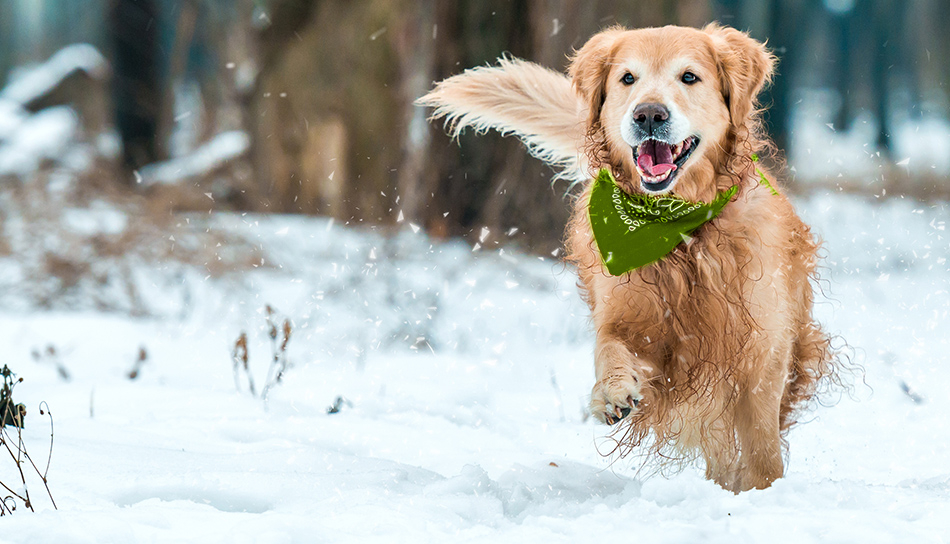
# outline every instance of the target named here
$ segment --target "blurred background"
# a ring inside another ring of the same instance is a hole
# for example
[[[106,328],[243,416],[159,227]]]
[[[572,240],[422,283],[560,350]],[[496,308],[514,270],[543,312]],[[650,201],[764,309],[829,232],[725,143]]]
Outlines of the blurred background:
[[[564,185],[551,185],[552,170],[528,156],[517,139],[467,134],[456,144],[412,102],[440,79],[508,54],[564,70],[569,55],[600,28],[617,23],[631,27],[673,24],[697,26],[716,20],[767,41],[780,59],[776,80],[764,97],[771,134],[788,159],[790,191],[801,194],[820,189],[929,199],[947,196],[950,171],[948,97],[950,39],[941,26],[950,19],[950,3],[943,0],[544,0],[417,0],[0,0],[0,182],[16,206],[7,213],[52,218],[37,202],[67,201],[128,201],[164,218],[178,211],[231,210],[325,215],[350,224],[392,225],[403,220],[423,227],[434,237],[462,236],[515,243],[545,255],[556,249],[568,211]]]

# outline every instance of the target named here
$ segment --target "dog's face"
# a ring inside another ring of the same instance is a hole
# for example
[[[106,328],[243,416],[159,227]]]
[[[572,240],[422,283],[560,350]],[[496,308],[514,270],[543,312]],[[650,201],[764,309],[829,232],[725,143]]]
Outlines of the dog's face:
[[[708,200],[715,190],[715,176],[727,154],[733,152],[735,137],[747,123],[754,109],[754,99],[771,73],[773,60],[762,44],[733,29],[711,26],[701,30],[671,26],[630,31],[608,30],[593,37],[577,54],[570,69],[575,87],[590,106],[588,122],[594,130],[600,130],[601,152],[612,167],[622,169],[622,178],[629,181],[632,188],[651,194],[675,193],[694,200]]]

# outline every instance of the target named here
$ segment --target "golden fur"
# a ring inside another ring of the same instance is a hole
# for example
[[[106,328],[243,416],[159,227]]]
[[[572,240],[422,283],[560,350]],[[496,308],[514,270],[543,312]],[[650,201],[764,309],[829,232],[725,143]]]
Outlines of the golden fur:
[[[441,82],[419,103],[436,107],[434,117],[445,117],[454,135],[468,126],[519,135],[535,155],[566,170],[562,175],[588,180],[603,166],[610,169],[625,192],[645,192],[623,124],[634,106],[648,102],[668,105],[676,121],[702,138],[667,191],[689,200],[711,201],[717,192],[739,184],[739,192],[721,213],[661,261],[615,278],[605,271],[592,236],[587,211],[590,183],[577,200],[566,234],[567,260],[577,267],[581,289],[590,308],[596,337],[594,360],[596,379],[589,405],[594,416],[607,423],[624,422],[618,439],[622,454],[639,446],[665,460],[704,459],[708,478],[733,491],[767,487],[783,474],[783,437],[822,379],[834,375],[835,365],[828,338],[812,316],[817,245],[809,229],[795,213],[786,197],[760,184],[750,154],[768,151],[770,144],[760,129],[756,96],[772,75],[774,58],[762,44],[733,29],[712,25],[701,30],[678,27],[632,30],[612,27],[592,37],[573,57],[568,77],[520,60],[502,59],[498,66],[477,68]],[[697,75],[699,84],[680,84],[684,69]],[[636,85],[621,83],[624,71],[636,74]],[[774,175],[764,172],[777,188]]]

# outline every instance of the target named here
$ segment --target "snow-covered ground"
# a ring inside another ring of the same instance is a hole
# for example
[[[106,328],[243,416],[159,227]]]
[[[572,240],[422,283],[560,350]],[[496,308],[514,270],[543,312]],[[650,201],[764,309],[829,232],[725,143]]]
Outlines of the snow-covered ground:
[[[867,379],[833,406],[818,406],[807,422],[791,431],[787,476],[766,490],[733,495],[704,480],[696,467],[667,477],[639,475],[634,460],[604,458],[606,428],[583,416],[592,380],[592,338],[571,270],[553,260],[433,241],[408,226],[392,237],[319,219],[225,215],[191,220],[194,229],[212,228],[245,238],[263,251],[265,266],[215,280],[197,272],[181,276],[182,289],[139,286],[145,298],[168,310],[146,320],[93,311],[0,313],[0,339],[6,364],[25,379],[14,393],[29,409],[24,437],[33,456],[44,459],[50,431],[36,407],[45,399],[55,417],[55,442],[48,482],[59,509],[54,511],[35,478],[29,485],[37,510],[0,518],[0,541],[7,542],[654,542],[947,542],[950,534],[950,400],[941,392],[950,390],[947,206],[897,200],[867,202],[838,194],[799,200],[798,207],[826,241],[827,259],[819,317],[853,347],[853,359],[864,366]],[[241,330],[249,334],[250,365],[258,390],[265,381],[271,355],[264,308],[269,304],[294,324],[288,351],[291,368],[265,401],[250,395],[244,375],[236,386],[230,351]],[[142,347],[148,356],[136,380],[126,377]],[[0,459],[0,480],[13,482],[12,462]],[[326,412],[339,396],[345,398],[336,414]]]

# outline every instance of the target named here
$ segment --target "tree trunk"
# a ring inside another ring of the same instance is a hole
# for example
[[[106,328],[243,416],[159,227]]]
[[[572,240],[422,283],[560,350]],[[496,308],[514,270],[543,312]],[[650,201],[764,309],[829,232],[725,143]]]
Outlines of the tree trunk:
[[[0,88],[5,87],[8,72],[12,65],[13,35],[13,9],[8,2],[0,1]]]
[[[806,43],[805,37],[808,28],[807,17],[824,9],[816,0],[774,0],[770,13],[771,21],[769,32],[769,45],[779,58],[777,73],[770,88],[766,90],[764,103],[768,106],[764,117],[771,136],[779,150],[786,150],[791,143],[789,122],[791,112],[793,84],[800,58]]]
[[[123,145],[123,164],[127,174],[126,178],[129,183],[135,182],[132,172],[145,165],[165,158],[165,150],[158,137],[159,120],[163,105],[159,60],[157,8],[154,0],[114,0],[109,14],[108,23],[112,47],[113,85],[113,100],[115,123]]]
[[[836,61],[833,67],[833,83],[839,97],[839,107],[834,119],[833,126],[835,130],[840,132],[849,130],[854,116],[854,112],[852,107],[853,99],[851,92],[852,83],[856,75],[852,72],[853,62],[852,57],[853,53],[851,46],[854,40],[851,26],[853,17],[853,12],[832,15],[832,27],[834,32]]]

